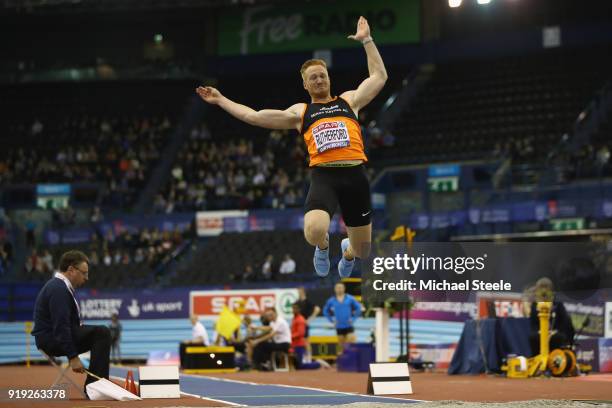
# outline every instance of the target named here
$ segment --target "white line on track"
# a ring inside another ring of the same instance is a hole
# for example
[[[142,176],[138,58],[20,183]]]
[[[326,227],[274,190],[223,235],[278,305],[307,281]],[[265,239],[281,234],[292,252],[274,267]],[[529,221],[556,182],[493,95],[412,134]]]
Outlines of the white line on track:
[[[257,383],[241,380],[229,379],[216,377],[212,377],[199,375],[180,374],[187,377],[198,378],[204,378],[212,380],[229,382],[246,384],[251,385],[265,385],[283,387],[303,389],[331,393],[364,397],[367,398],[380,398],[391,399],[401,401],[405,401],[428,402],[430,401],[415,399],[408,399],[396,397],[381,396],[346,392],[336,391],[318,388],[302,386],[298,386],[283,384]]]
[[[245,407],[246,405],[236,403],[228,401],[217,399],[201,396],[202,395],[193,394],[181,391],[181,394],[184,395],[197,398],[200,399],[227,404],[227,405],[235,407]],[[122,378],[118,376],[110,375],[108,377],[113,378],[122,381]],[[139,384],[138,380],[133,382],[138,385]],[[126,368],[124,367],[116,367],[115,365],[115,368]]]

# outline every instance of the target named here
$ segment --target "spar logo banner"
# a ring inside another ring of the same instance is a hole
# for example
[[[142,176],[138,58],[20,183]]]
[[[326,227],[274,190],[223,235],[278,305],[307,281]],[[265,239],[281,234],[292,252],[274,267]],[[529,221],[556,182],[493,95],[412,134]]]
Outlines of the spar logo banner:
[[[298,300],[298,290],[293,289],[245,290],[211,291],[190,291],[190,309],[191,313],[206,318],[216,318],[226,305],[231,310],[235,310],[243,304],[246,314],[258,316],[268,307],[275,307],[281,316],[285,318],[291,318],[293,314],[291,306]]]
[[[524,303],[522,293],[477,292],[477,296],[478,318],[505,318],[510,317],[519,318],[528,316],[531,305],[529,302]]]
[[[367,0],[355,0],[351,1],[315,2],[306,4],[278,6],[266,5],[241,9],[229,8],[221,14],[219,23],[218,48],[220,55],[241,55],[267,53],[275,53],[321,49],[355,47],[362,46],[358,42],[346,39],[347,35],[355,33],[357,20],[361,14],[367,18],[372,30],[372,34],[378,44],[398,44],[415,43],[420,41],[420,27],[419,23],[420,9],[418,0],[390,0],[383,2],[375,2]]]

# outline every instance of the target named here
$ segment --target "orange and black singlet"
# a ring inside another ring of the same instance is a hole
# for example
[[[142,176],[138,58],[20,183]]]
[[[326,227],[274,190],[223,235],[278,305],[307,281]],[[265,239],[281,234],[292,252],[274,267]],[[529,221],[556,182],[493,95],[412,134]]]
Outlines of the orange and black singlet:
[[[329,162],[349,160],[359,160],[366,162],[367,158],[364,152],[363,140],[359,123],[348,102],[338,96],[331,101],[327,103],[311,103],[307,104],[303,113],[301,132],[307,147],[310,158],[310,167]]]

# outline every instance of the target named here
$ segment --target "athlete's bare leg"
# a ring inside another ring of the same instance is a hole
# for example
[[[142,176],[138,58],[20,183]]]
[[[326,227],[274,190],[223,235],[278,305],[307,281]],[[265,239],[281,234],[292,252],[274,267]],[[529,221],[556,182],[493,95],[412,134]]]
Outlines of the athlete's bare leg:
[[[254,347],[252,341],[253,340],[247,340],[245,343],[245,352],[248,364],[251,365],[253,364],[253,360],[252,359],[253,355],[253,351]]]
[[[343,353],[346,344],[349,343],[354,343],[356,342],[356,338],[355,333],[349,333],[345,335],[337,335],[338,341],[338,350],[337,350],[339,355]]]
[[[343,255],[346,259],[350,260],[356,257],[363,259],[367,258],[369,255],[371,247],[372,225],[371,223],[367,225],[356,227],[347,227],[347,231],[350,244]]]
[[[330,268],[329,253],[329,237],[328,232],[330,224],[330,215],[325,211],[316,209],[306,212],[304,219],[304,234],[306,239],[311,245],[315,246],[315,250],[313,260],[313,264],[316,274],[320,277],[327,277]]]
[[[328,246],[328,238],[327,234],[330,226],[330,217],[327,211],[315,209],[307,212],[304,217],[304,234],[305,238],[310,245],[317,246],[321,249],[325,250]]]
[[[344,350],[344,346],[346,342],[346,335],[337,335],[338,343],[338,347],[337,351],[338,355],[342,354]]]

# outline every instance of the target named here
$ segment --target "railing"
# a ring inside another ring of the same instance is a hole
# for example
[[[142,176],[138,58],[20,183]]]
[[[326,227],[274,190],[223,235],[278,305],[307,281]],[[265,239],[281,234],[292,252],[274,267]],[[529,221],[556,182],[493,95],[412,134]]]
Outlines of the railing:
[[[187,240],[173,250],[169,258],[158,265],[155,269],[150,283],[153,283],[148,287],[162,287],[167,286],[168,282],[177,274],[177,268],[191,252],[192,244],[192,240]]]
[[[135,79],[139,80],[146,79],[192,79],[200,77],[201,75],[187,68],[181,66],[170,64],[162,66],[156,66],[152,64],[148,65],[126,68],[118,68],[107,65],[84,67],[70,67],[59,69],[41,69],[36,71],[24,72],[0,72],[0,83],[24,83],[47,82],[68,82],[122,80],[126,80]]]
[[[558,144],[552,148],[550,153],[546,159],[546,164],[541,172],[540,179],[540,185],[549,185],[560,180],[565,182],[563,172],[560,168],[567,167],[569,163],[567,159],[562,158],[564,155],[569,156],[575,155],[579,150],[590,143],[593,135],[601,125],[605,121],[612,110],[612,81],[609,81],[599,90],[583,110],[579,113],[574,122],[571,134],[563,134]]]
[[[383,132],[391,128],[399,116],[409,109],[410,105],[429,80],[434,70],[432,65],[421,65],[412,70],[404,80],[400,89],[391,95],[381,109],[377,117],[378,126]]]

